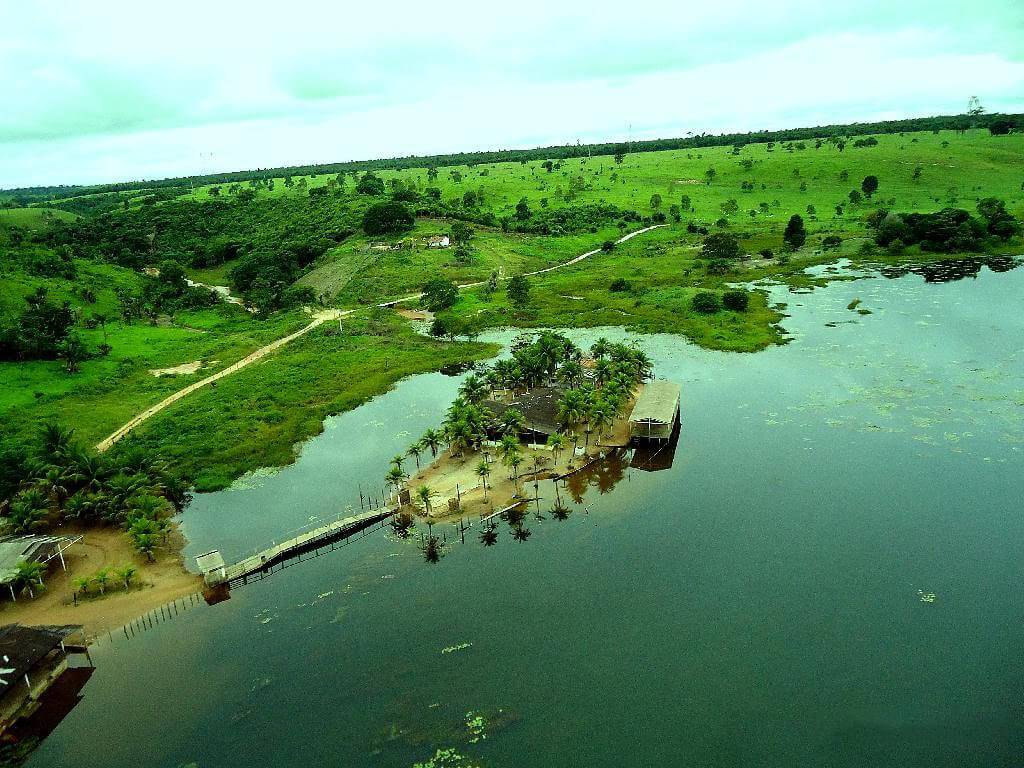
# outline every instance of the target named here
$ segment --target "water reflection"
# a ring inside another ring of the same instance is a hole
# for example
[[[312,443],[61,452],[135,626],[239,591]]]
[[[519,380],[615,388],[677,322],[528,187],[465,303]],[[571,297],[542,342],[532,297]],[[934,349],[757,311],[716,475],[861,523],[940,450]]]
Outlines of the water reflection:
[[[879,271],[884,277],[891,279],[902,277],[908,274],[920,275],[927,283],[945,283],[969,278],[977,278],[982,268],[987,266],[992,272],[1003,273],[1019,267],[1023,261],[1015,257],[1006,255],[994,255],[916,263],[880,266]]]

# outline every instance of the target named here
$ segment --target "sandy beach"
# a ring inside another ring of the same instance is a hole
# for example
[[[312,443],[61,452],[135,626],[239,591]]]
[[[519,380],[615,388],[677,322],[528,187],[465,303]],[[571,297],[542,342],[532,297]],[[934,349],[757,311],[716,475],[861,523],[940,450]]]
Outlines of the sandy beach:
[[[26,625],[49,625],[72,624],[82,625],[87,639],[116,629],[154,608],[202,589],[202,578],[185,570],[180,556],[185,541],[176,527],[165,545],[156,551],[157,561],[152,563],[136,551],[127,535],[117,528],[92,528],[79,530],[64,528],[59,532],[63,535],[83,535],[83,539],[65,552],[66,572],[56,560],[45,577],[43,590],[35,590],[35,597],[20,595],[15,603],[8,598],[0,602],[0,623],[20,623]],[[74,599],[74,580],[79,577],[90,577],[102,568],[111,568],[110,579],[102,596],[95,584],[87,595]],[[113,570],[130,564],[138,568],[128,591],[118,579]]]

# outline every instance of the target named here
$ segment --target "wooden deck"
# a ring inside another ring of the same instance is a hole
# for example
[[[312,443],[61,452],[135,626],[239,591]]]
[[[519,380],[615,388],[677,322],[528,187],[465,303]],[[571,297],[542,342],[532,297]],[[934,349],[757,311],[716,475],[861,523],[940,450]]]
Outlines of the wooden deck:
[[[339,519],[312,529],[280,543],[275,544],[264,550],[224,568],[222,573],[209,573],[205,575],[208,586],[215,586],[223,584],[244,583],[249,576],[267,572],[274,566],[295,558],[300,558],[302,554],[336,543],[387,519],[397,512],[397,508],[385,508]]]

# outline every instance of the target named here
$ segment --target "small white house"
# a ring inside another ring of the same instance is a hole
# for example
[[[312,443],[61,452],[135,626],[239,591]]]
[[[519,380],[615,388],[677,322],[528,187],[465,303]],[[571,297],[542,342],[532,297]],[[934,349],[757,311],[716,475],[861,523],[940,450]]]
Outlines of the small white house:
[[[441,235],[439,236],[432,236],[428,238],[427,244],[429,248],[446,248],[450,247],[450,237],[447,235]]]

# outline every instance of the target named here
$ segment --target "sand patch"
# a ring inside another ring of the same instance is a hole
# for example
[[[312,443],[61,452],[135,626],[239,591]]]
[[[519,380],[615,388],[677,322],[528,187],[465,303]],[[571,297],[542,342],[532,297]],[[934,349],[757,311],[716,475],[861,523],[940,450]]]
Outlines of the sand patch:
[[[150,369],[150,373],[154,376],[158,377],[165,376],[188,375],[196,373],[201,369],[208,366],[216,363],[219,361],[212,361],[206,365],[201,361],[194,361],[194,362],[182,364],[178,366],[160,369]]]
[[[175,528],[167,543],[156,551],[157,562],[149,563],[145,556],[137,553],[127,535],[117,528],[79,529],[64,527],[57,532],[64,535],[83,534],[85,538],[65,551],[66,571],[62,570],[59,562],[55,562],[45,578],[45,590],[36,592],[36,597],[20,596],[17,601],[0,600],[0,624],[19,622],[28,625],[82,624],[87,637],[93,637],[104,632],[114,630],[152,609],[201,590],[202,582],[200,577],[185,570],[180,554],[185,541]],[[111,578],[104,595],[99,598],[97,586],[92,588],[91,595],[75,603],[73,580],[78,577],[90,577],[102,568],[111,568]],[[132,564],[138,571],[128,592],[118,581],[113,569]]]

